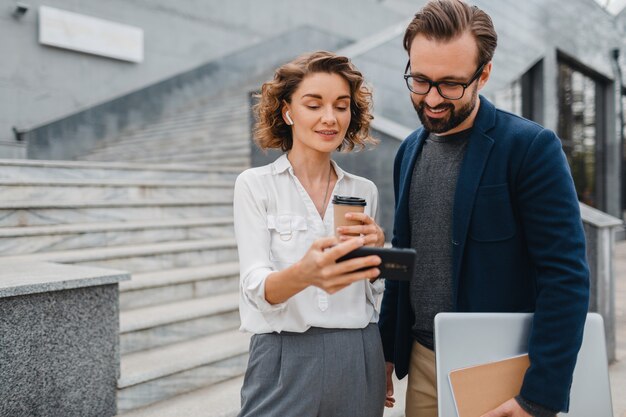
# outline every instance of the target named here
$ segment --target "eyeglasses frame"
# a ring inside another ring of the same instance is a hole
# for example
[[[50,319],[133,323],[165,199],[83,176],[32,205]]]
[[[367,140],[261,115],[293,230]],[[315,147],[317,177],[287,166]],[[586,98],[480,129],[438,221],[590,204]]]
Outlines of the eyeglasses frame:
[[[436,88],[440,96],[446,99],[451,100],[460,100],[464,95],[465,91],[473,82],[477,80],[482,73],[484,68],[487,63],[485,62],[480,65],[477,70],[471,78],[467,83],[463,83],[451,81],[433,81],[427,78],[424,78],[424,82],[428,82],[429,86],[428,90],[423,93],[419,93],[412,90],[409,83],[409,78],[413,78],[414,76],[407,72],[410,68],[410,59],[407,63],[403,76],[408,89],[413,93],[419,95],[427,95],[431,90],[433,86]],[[446,96],[442,93],[440,88],[440,84],[453,84],[458,85],[463,87],[463,91],[460,97],[456,98],[450,98]]]

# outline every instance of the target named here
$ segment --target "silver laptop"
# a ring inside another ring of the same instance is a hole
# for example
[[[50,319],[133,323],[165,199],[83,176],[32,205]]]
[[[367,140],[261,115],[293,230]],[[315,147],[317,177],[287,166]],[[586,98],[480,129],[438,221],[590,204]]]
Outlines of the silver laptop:
[[[437,364],[438,408],[440,417],[458,417],[448,377],[451,370],[507,358],[527,352],[528,339],[532,317],[532,313],[440,313],[435,318],[435,349]],[[604,330],[602,317],[596,313],[589,313],[586,321],[583,340],[574,373],[570,396],[570,408],[568,413],[562,413],[558,415],[573,417],[613,417]]]

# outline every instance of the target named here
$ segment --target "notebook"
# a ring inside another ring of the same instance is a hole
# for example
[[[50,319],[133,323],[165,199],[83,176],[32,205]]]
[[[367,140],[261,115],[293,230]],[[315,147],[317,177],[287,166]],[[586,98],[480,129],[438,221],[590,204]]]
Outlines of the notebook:
[[[528,352],[528,341],[533,313],[440,313],[435,318],[435,345],[439,416],[454,417],[458,415],[449,379],[450,372],[462,368],[489,363],[522,355]],[[570,395],[570,408],[567,414],[562,413],[558,416],[577,417],[613,417],[603,321],[598,313],[588,313],[584,331],[583,341],[574,372]]]
[[[449,380],[458,416],[463,417],[478,417],[491,410],[518,394],[523,381],[524,375],[530,364],[527,353],[506,359],[454,370],[449,373]]]

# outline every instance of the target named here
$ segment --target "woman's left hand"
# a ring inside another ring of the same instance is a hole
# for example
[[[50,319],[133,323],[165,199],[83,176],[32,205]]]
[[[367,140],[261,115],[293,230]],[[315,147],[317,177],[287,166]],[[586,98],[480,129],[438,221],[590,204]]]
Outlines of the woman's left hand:
[[[373,218],[364,213],[354,212],[350,212],[345,214],[346,219],[355,221],[359,221],[363,224],[352,226],[341,226],[337,228],[337,232],[341,241],[344,241],[359,235],[363,236],[366,246],[377,246],[382,247],[385,242],[385,237],[382,228],[377,224]]]

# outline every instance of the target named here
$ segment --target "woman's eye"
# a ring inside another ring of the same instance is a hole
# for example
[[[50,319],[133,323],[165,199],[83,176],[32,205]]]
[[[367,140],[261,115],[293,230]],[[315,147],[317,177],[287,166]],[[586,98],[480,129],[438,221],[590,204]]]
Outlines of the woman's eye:
[[[348,107],[337,107],[337,110],[341,111],[345,111],[348,110]]]
[[[311,105],[307,106],[307,108],[312,109],[312,110],[319,109],[319,106],[316,106]]]

